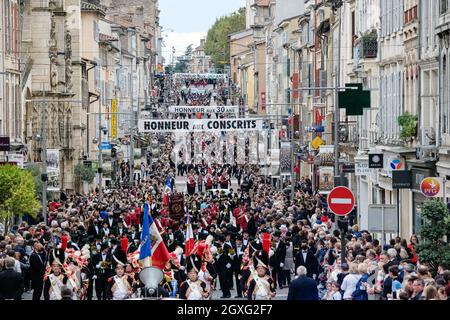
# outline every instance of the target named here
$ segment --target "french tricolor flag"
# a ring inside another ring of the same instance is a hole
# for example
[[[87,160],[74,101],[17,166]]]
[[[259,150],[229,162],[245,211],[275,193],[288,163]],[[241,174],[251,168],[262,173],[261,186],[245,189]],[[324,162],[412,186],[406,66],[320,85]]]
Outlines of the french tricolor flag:
[[[169,253],[158,230],[153,218],[150,213],[149,206],[146,202],[144,208],[144,219],[142,236],[141,243],[140,248],[139,246],[140,259],[143,263],[143,267],[153,266],[158,268],[162,270],[169,259]]]
[[[164,205],[168,205],[169,195],[172,194],[173,190],[172,189],[171,178],[169,175],[168,178],[167,177],[165,188],[163,192],[163,203]]]
[[[185,252],[186,257],[188,257],[191,253],[195,245],[195,241],[193,233],[192,225],[191,224],[190,217],[187,213],[186,217],[187,217],[186,225],[187,225],[186,231]]]

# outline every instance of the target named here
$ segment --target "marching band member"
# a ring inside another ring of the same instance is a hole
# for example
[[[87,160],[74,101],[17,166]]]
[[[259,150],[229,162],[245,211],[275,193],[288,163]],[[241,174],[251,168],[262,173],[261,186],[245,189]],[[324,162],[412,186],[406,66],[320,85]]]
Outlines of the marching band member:
[[[247,296],[248,300],[270,300],[275,297],[276,294],[274,280],[267,274],[268,268],[269,256],[265,251],[261,250],[256,252],[253,257],[253,264],[254,265],[250,266],[251,272],[250,281]]]
[[[115,269],[116,275],[108,279],[108,288],[107,286],[108,298],[110,300],[125,300],[131,297],[133,293],[132,285],[134,280],[131,276],[125,274],[125,265],[122,263],[118,263]]]
[[[179,291],[178,286],[183,282],[183,278],[181,274],[181,269],[185,269],[181,265],[180,261],[178,257],[183,254],[183,250],[181,247],[177,247],[173,252],[169,253],[169,257],[171,258],[167,261],[163,270],[164,274],[164,278],[162,281],[161,285],[170,295],[175,294]],[[176,280],[176,285],[174,289],[175,282]]]
[[[67,276],[63,271],[63,261],[65,261],[65,257],[64,252],[60,249],[53,249],[50,254],[49,261],[51,268],[50,272],[45,276],[44,291],[44,300],[62,300],[61,290],[64,285],[73,290],[73,288]]]
[[[106,300],[107,296],[107,280],[113,272],[112,265],[112,256],[109,252],[109,246],[105,244],[101,244],[101,252],[97,254],[92,258],[95,269],[95,285],[96,295],[98,300]]]
[[[208,290],[205,282],[199,279],[199,272],[201,267],[202,261],[200,256],[196,255],[190,255],[187,259],[187,263],[188,279],[180,285],[180,289],[179,298],[187,300],[205,300],[209,298],[210,294]]]

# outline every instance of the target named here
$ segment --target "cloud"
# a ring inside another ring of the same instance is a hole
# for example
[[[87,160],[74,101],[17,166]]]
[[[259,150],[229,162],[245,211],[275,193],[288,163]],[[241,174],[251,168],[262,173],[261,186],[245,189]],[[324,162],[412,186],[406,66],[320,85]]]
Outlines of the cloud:
[[[162,49],[162,54],[166,60],[166,64],[170,64],[172,57],[172,47],[175,47],[175,57],[183,55],[188,45],[193,44],[193,49],[200,45],[201,38],[206,37],[206,32],[193,32],[185,33],[175,32],[165,33],[164,42],[165,46]]]

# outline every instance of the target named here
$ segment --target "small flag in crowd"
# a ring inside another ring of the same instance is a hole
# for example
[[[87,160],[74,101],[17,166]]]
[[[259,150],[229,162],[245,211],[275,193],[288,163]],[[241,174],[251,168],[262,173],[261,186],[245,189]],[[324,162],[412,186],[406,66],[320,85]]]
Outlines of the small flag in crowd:
[[[147,202],[144,205],[144,212],[142,232],[141,236],[141,240],[139,260],[141,260],[145,268],[150,266],[151,248],[150,226],[149,215],[149,206]]]
[[[164,188],[163,195],[163,203],[164,205],[168,205],[169,195],[173,192],[172,188],[172,184],[170,175],[169,175],[166,181],[165,190]]]
[[[186,257],[189,256],[194,247],[195,243],[192,227],[190,219],[190,216],[189,216],[186,211],[187,220],[186,223],[187,227],[186,228],[186,234],[185,251]]]

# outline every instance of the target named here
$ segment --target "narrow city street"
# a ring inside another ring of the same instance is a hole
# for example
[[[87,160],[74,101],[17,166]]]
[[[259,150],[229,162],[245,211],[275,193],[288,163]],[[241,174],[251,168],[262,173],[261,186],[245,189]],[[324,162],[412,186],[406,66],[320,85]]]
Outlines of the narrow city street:
[[[187,315],[209,318],[208,307],[190,307],[188,300],[234,307],[230,315],[246,314],[242,306],[269,306],[271,301],[359,301],[450,300],[450,0],[101,0],[0,0],[0,301],[34,300],[43,304],[58,300],[98,301],[112,303],[125,300],[151,300],[162,305],[158,300],[176,300],[183,305],[178,320]],[[303,318],[303,309],[297,304],[283,310]],[[383,307],[371,308],[383,317],[396,317]],[[317,314],[337,310],[316,305],[311,310]],[[144,308],[153,319],[153,309],[171,313],[175,308]],[[360,315],[349,308],[348,317],[372,315],[367,307]],[[54,308],[31,308],[60,316]],[[261,309],[252,316],[270,316]]]

